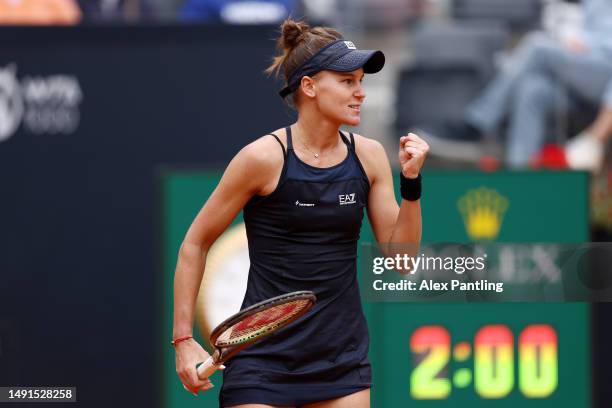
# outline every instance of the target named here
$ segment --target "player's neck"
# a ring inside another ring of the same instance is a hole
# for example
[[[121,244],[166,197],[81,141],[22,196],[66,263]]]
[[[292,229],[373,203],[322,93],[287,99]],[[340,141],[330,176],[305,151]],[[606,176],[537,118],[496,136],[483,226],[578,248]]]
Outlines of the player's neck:
[[[323,119],[322,121],[320,116],[310,118],[309,115],[301,114],[297,121],[292,127],[292,130],[297,133],[296,137],[300,138],[304,142],[311,148],[315,148],[318,151],[324,151],[334,148],[339,142],[339,129],[338,125]]]

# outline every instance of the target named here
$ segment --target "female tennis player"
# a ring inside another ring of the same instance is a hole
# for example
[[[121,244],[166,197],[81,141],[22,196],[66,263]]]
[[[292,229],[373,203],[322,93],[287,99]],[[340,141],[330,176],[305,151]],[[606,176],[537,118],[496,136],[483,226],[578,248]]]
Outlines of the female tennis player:
[[[310,290],[316,294],[317,303],[305,316],[262,341],[244,350],[227,362],[220,397],[221,407],[246,408],[293,407],[322,408],[366,408],[370,406],[371,369],[367,356],[369,341],[366,322],[362,310],[356,274],[357,243],[365,207],[377,241],[381,243],[419,243],[421,237],[420,174],[429,146],[414,133],[401,137],[399,144],[400,176],[402,201],[399,207],[395,198],[389,161],[381,144],[374,140],[339,130],[342,125],[359,126],[361,109],[366,96],[362,87],[363,76],[381,71],[385,60],[382,51],[360,50],[334,29],[310,26],[290,19],[283,22],[278,42],[279,54],[267,72],[284,75],[286,85],[279,93],[298,113],[298,121],[258,139],[241,150],[229,164],[219,184],[193,222],[180,249],[175,278],[174,340],[177,372],[185,388],[193,393],[214,387],[209,380],[198,380],[195,366],[210,356],[191,336],[195,301],[203,273],[207,251],[243,208],[251,263],[243,308],[289,291]]]

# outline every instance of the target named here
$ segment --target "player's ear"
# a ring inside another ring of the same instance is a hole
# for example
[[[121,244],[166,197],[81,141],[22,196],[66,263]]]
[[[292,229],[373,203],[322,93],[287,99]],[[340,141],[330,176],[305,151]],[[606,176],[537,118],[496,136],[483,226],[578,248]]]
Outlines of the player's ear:
[[[315,83],[314,78],[308,76],[304,76],[301,80],[300,86],[302,90],[302,91],[307,97],[314,98],[316,95]]]

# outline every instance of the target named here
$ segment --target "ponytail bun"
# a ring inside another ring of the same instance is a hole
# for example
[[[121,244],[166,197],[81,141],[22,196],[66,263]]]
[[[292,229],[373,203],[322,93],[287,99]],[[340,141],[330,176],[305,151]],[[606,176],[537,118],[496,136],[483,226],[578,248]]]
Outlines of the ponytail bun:
[[[295,48],[298,44],[304,40],[304,34],[310,30],[310,26],[306,23],[302,21],[297,21],[290,19],[286,19],[281,26],[281,35],[279,39],[279,47],[283,50],[288,53]]]
[[[269,75],[275,75],[277,78],[282,73],[286,83],[296,68],[297,68],[310,58],[319,50],[328,44],[334,41],[342,38],[342,34],[332,28],[326,27],[310,27],[309,24],[303,21],[298,21],[288,18],[281,24],[279,36],[276,43],[277,55],[273,57],[272,64],[264,71]]]

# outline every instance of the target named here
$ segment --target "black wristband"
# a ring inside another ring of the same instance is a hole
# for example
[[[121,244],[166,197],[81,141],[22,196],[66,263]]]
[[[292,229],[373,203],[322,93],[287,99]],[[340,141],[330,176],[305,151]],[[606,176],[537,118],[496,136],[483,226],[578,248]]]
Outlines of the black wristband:
[[[400,171],[400,177],[401,197],[406,200],[411,201],[415,201],[420,199],[422,191],[421,174],[418,175],[415,179],[411,179],[407,178]]]

